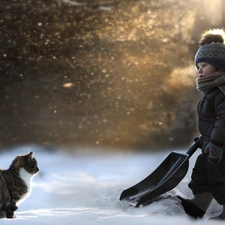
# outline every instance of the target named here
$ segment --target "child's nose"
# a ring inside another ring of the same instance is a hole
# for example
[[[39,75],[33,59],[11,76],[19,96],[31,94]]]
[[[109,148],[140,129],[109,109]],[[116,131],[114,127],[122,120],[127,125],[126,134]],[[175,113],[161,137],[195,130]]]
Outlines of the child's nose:
[[[198,69],[198,73],[202,73],[202,68],[200,66]]]

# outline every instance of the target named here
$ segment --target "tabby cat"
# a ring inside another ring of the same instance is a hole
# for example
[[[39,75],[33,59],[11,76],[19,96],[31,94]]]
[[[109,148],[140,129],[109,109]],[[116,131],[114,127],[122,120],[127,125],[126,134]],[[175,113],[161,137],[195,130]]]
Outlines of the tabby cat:
[[[30,151],[30,153],[22,155],[17,156],[12,163],[8,170],[0,170],[0,218],[15,218],[14,212],[18,209],[17,205],[28,196],[28,194],[31,189],[31,183],[33,176],[37,174],[39,170],[36,159],[34,157],[34,153]]]

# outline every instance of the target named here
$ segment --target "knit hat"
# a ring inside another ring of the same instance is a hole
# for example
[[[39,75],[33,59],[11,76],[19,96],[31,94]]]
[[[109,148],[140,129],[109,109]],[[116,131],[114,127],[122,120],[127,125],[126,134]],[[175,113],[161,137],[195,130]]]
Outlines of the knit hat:
[[[211,30],[204,32],[200,41],[200,47],[197,52],[195,56],[195,63],[196,67],[199,62],[204,62],[209,64],[213,66],[216,70],[220,70],[221,68],[225,67],[225,32],[221,29],[215,29]]]

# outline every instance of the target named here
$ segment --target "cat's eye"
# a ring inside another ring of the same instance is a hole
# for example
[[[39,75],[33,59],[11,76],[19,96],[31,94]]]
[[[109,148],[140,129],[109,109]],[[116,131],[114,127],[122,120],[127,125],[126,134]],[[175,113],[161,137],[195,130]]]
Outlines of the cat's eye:
[[[36,165],[31,165],[31,169],[35,169],[36,167]]]

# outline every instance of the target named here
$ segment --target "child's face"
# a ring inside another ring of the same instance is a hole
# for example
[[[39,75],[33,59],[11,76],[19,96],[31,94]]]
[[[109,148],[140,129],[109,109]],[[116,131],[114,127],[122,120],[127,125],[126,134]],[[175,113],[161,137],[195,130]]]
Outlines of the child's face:
[[[198,77],[204,77],[209,75],[216,71],[214,67],[211,65],[207,63],[203,62],[199,62],[197,65],[197,73]]]

